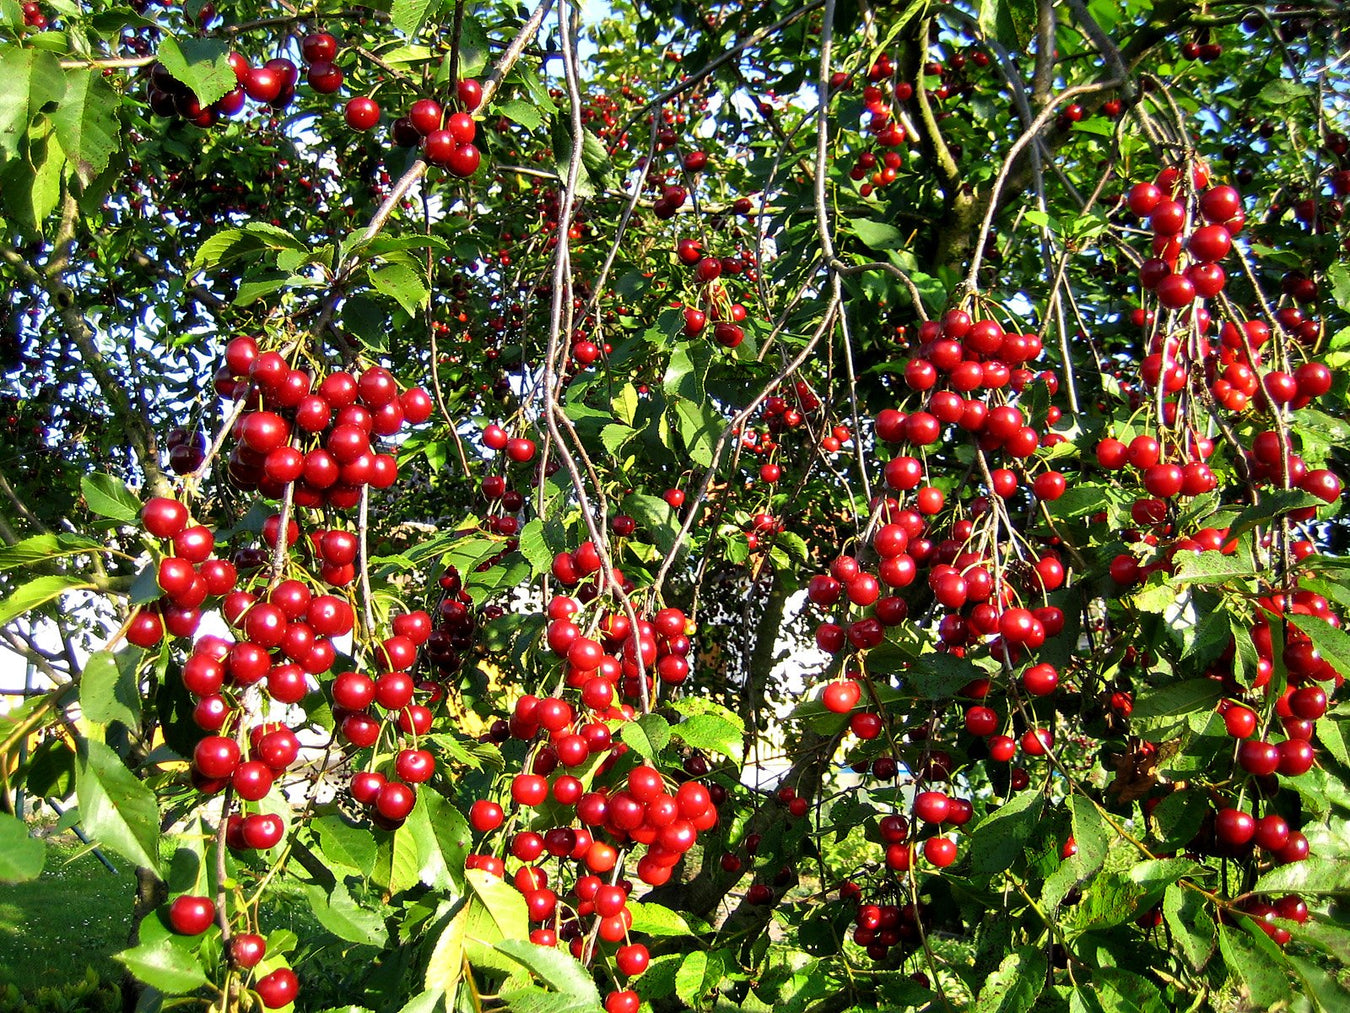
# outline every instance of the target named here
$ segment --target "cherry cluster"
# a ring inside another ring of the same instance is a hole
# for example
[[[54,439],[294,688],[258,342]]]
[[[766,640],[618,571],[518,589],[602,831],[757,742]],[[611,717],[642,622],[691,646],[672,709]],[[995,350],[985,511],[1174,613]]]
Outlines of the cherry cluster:
[[[482,100],[481,84],[471,78],[456,82],[455,93],[460,109],[450,110],[434,99],[425,98],[414,101],[407,114],[394,120],[391,126],[392,141],[398,146],[408,148],[420,145],[426,160],[461,178],[468,178],[477,171],[481,163],[481,152],[475,143],[478,133],[478,125],[472,115]],[[353,129],[366,130],[378,121],[379,109],[373,99],[358,96],[348,102],[345,112],[346,121]]]
[[[287,57],[276,57],[255,68],[243,54],[231,52],[228,58],[235,75],[236,86],[209,106],[203,107],[189,86],[174,78],[164,63],[152,63],[148,75],[147,103],[156,115],[182,118],[204,129],[212,126],[221,118],[240,114],[247,99],[280,112],[293,103],[302,70]],[[464,179],[474,175],[482,162],[478,140],[479,127],[472,115],[482,101],[482,87],[476,80],[464,79],[455,83],[455,93],[460,110],[446,110],[434,98],[415,100],[407,114],[394,120],[390,127],[394,144],[405,148],[420,145],[427,160]],[[337,63],[340,42],[326,31],[307,34],[299,45],[307,85],[318,94],[333,94],[343,86],[344,73]],[[378,102],[367,96],[354,96],[344,105],[344,121],[352,130],[365,131],[375,126],[382,116]],[[35,18],[43,17],[35,4],[29,4],[36,10]],[[202,20],[210,20],[204,10]]]
[[[848,883],[841,890],[841,898],[858,900],[854,921],[853,941],[865,949],[869,957],[878,962],[885,961],[892,950],[911,951],[919,946],[932,921],[931,907],[923,904],[862,902],[859,896],[860,890],[856,884]]]
[[[30,0],[22,4],[21,10],[25,26],[39,31],[46,29],[48,25],[48,21],[39,3]]]
[[[319,381],[276,351],[262,351],[251,337],[229,342],[215,388],[241,408],[225,439],[233,438],[224,477],[236,489],[283,502],[282,510],[262,520],[260,544],[240,546],[230,559],[217,557],[215,536],[206,525],[192,523],[188,505],[170,497],[152,497],[141,511],[146,533],[169,544],[154,570],[163,598],[133,614],[125,635],[136,646],[156,648],[165,636],[192,637],[208,604],[218,609],[235,639],[211,635],[196,638],[181,669],[181,683],[193,701],[192,719],[205,734],[194,747],[190,769],[193,786],[205,796],[226,792],[224,844],[236,853],[272,849],[284,840],[286,822],[263,803],[281,777],[297,763],[302,745],[292,727],[267,717],[269,709],[303,703],[339,659],[336,640],[356,634],[356,614],[344,589],[354,583],[361,539],[326,513],[356,506],[365,487],[388,488],[398,475],[392,454],[376,452],[371,438],[394,436],[406,424],[426,421],[432,402],[419,387],[400,392],[392,375],[381,367],[331,373]],[[435,775],[435,758],[418,740],[431,730],[431,710],[421,700],[440,692],[433,684],[418,685],[410,673],[434,629],[426,611],[393,615],[390,634],[380,640],[372,627],[349,653],[368,656],[376,676],[345,670],[331,680],[333,712],[339,738],[355,749],[371,748],[370,763],[352,777],[351,792],[383,829],[396,829],[415,805],[415,787]],[[269,1008],[292,1002],[298,986],[293,974],[283,967],[253,983]],[[173,902],[184,916],[176,930],[197,935],[217,916],[227,931],[229,920],[182,896]],[[232,966],[247,971],[263,959],[264,948],[247,932],[230,938]],[[175,471],[206,464],[204,445],[184,432],[169,454]],[[317,517],[303,542],[298,515],[313,510]]]
[[[1333,376],[1323,362],[1295,360],[1301,345],[1317,341],[1321,327],[1295,304],[1316,299],[1316,284],[1293,271],[1282,282],[1284,304],[1268,314],[1263,304],[1244,320],[1229,303],[1215,344],[1208,339],[1213,323],[1204,302],[1222,292],[1227,278],[1218,263],[1228,257],[1245,218],[1240,194],[1229,186],[1211,186],[1204,165],[1166,167],[1154,181],[1136,184],[1125,197],[1131,210],[1152,224],[1154,257],[1140,267],[1141,286],[1156,297],[1159,310],[1135,310],[1135,321],[1148,329],[1148,355],[1141,368],[1148,425],[1128,442],[1107,436],[1096,447],[1097,463],[1105,470],[1132,473],[1143,489],[1130,508],[1137,530],[1122,533],[1134,548],[1113,558],[1110,574],[1121,588],[1133,587],[1155,572],[1171,573],[1188,557],[1208,550],[1231,556],[1239,548],[1228,528],[1212,525],[1190,530],[1178,526],[1174,499],[1213,491],[1219,486],[1206,461],[1217,451],[1212,420],[1225,409],[1239,429],[1224,428],[1223,435],[1245,489],[1301,490],[1328,504],[1339,500],[1342,482],[1330,469],[1308,467],[1291,437],[1290,416],[1330,390]],[[1316,543],[1298,526],[1316,518],[1316,507],[1299,505],[1284,511],[1258,541],[1257,550],[1271,555],[1271,572],[1248,629],[1236,633],[1223,655],[1204,673],[1224,688],[1218,712],[1235,743],[1235,777],[1213,788],[1213,807],[1186,851],[1238,862],[1254,876],[1267,867],[1302,861],[1308,856],[1308,839],[1296,828],[1298,807],[1285,804],[1280,780],[1305,775],[1316,763],[1316,726],[1341,679],[1295,620],[1305,615],[1339,628],[1341,620],[1323,595],[1299,586],[1298,563],[1317,553]],[[1295,894],[1271,899],[1255,895],[1225,905],[1225,918],[1250,917],[1281,946],[1290,940],[1289,930],[1276,920],[1306,921],[1307,909]],[[1286,674],[1280,685],[1274,679],[1277,667]],[[1150,811],[1162,799],[1147,800]]]
[[[490,505],[486,521],[491,532],[513,537],[520,529],[519,513],[525,505],[524,493],[510,487],[507,476],[503,474],[486,475],[481,482],[481,492]],[[495,453],[503,453],[507,461],[516,464],[528,464],[534,460],[537,448],[533,440],[524,436],[512,437],[500,424],[492,423],[484,428],[482,435],[484,446]]]
[[[975,677],[959,691],[965,707],[964,729],[980,743],[969,750],[973,757],[987,758],[991,776],[1018,791],[1030,782],[1026,769],[1007,767],[1020,750],[1026,757],[1043,758],[1054,745],[1053,729],[1035,724],[1034,703],[1060,689],[1059,668],[1034,656],[1065,629],[1064,612],[1045,597],[1066,583],[1066,566],[1051,540],[1027,538],[1010,520],[1013,501],[1052,502],[1065,493],[1066,477],[1058,470],[1033,468],[1036,451],[1064,440],[1050,428],[1061,416],[1054,404],[1033,410],[1013,403],[1038,388],[1053,395],[1058,378],[1028,367],[1041,353],[1040,340],[955,309],[919,329],[919,352],[905,367],[906,386],[923,402],[920,410],[883,409],[875,419],[878,442],[904,446],[883,468],[888,488],[913,499],[877,498],[869,541],[857,555],[841,555],[808,582],[807,597],[815,607],[843,612],[818,624],[815,641],[822,650],[850,658],[884,643],[888,631],[919,615],[935,626],[940,652],[992,664],[1008,683],[1009,713],[1003,716],[988,702],[996,677]],[[865,744],[886,734],[891,752],[854,763],[854,769],[888,781],[904,767],[919,785],[910,816],[893,814],[881,820],[881,843],[889,870],[908,871],[917,850],[933,867],[946,868],[957,859],[957,845],[945,832],[963,825],[974,815],[969,801],[928,785],[950,781],[955,764],[950,753],[930,738],[930,722],[902,730],[863,668],[864,653],[856,670],[823,686],[822,701],[829,712],[849,715],[849,730]],[[926,479],[925,449],[949,438],[971,441],[984,480],[950,520],[946,492]]]
[[[155,115],[183,118],[199,127],[210,128],[222,117],[234,116],[242,112],[246,98],[276,110],[284,110],[294,101],[300,71],[289,58],[276,57],[257,67],[251,66],[246,56],[232,51],[228,58],[235,75],[236,87],[208,107],[203,107],[189,87],[176,79],[162,63],[154,62],[150,68],[147,101]],[[344,74],[335,62],[339,46],[337,40],[329,33],[315,33],[305,37],[301,44],[302,59],[307,66],[306,79],[312,89],[319,94],[331,94],[341,87]],[[202,20],[210,20],[203,9]]]
[[[628,746],[614,739],[613,724],[620,729],[637,715],[632,702],[641,700],[644,672],[649,694],[655,690],[654,675],[668,684],[682,683],[689,672],[690,624],[681,609],[664,608],[633,626],[625,614],[611,610],[597,614],[592,638],[577,624],[583,607],[577,598],[557,595],[549,603],[545,642],[563,666],[564,695],[519,697],[509,718],[496,721],[487,734],[494,741],[518,740],[528,745],[524,769],[510,777],[509,796],[516,809],[510,821],[501,803],[481,798],[470,809],[470,825],[485,836],[506,826],[502,855],[486,850],[484,841],[466,864],[506,878],[508,859],[521,863],[509,878],[524,895],[532,924],[530,939],[542,946],[566,944],[575,957],[589,962],[599,944],[617,944],[612,958],[619,973],[630,979],[644,972],[650,956],[645,945],[629,941],[633,882],[620,876],[625,863],[631,863],[636,879],[649,886],[663,885],[702,833],[716,826],[725,791],[717,784],[705,786],[697,778],[708,766],[692,756],[685,766],[695,777],[673,785],[651,764],[633,761]],[[587,543],[573,553],[561,553],[555,565],[573,586],[600,570],[596,547]],[[637,995],[624,988],[607,996],[607,1011],[637,1009]],[[597,591],[593,582],[584,596],[593,601]],[[545,865],[557,859],[552,881]]]
[[[696,280],[706,286],[706,310],[695,306],[687,306],[683,312],[683,334],[693,337],[703,333],[709,320],[713,321],[713,338],[720,346],[733,350],[743,342],[745,334],[741,325],[749,315],[746,307],[739,302],[734,302],[720,280],[724,275],[733,276],[742,274],[750,267],[750,257],[717,257],[704,254],[702,241],[686,238],[677,242],[676,254],[681,264],[692,268]],[[684,188],[666,187],[667,191]]]
[[[902,150],[908,135],[905,127],[895,114],[892,102],[904,103],[914,96],[914,85],[908,82],[894,82],[895,68],[888,53],[883,53],[871,67],[867,75],[868,82],[863,91],[863,112],[866,132],[875,137],[880,153],[869,150],[861,152],[849,173],[851,179],[862,184],[859,191],[864,198],[870,196],[875,190],[894,182],[904,161]],[[849,78],[844,72],[836,72],[831,81],[832,89],[848,88]]]
[[[384,367],[374,366],[357,376],[345,371],[330,373],[315,387],[310,372],[290,367],[278,351],[260,351],[254,338],[239,337],[227,344],[225,364],[217,375],[216,390],[224,396],[249,398],[250,409],[241,413],[233,433],[239,438],[228,460],[229,478],[239,488],[279,499],[288,485],[296,506],[350,508],[359,504],[362,486],[386,489],[398,478],[397,464],[392,454],[376,451],[373,438],[396,436],[405,425],[426,422],[434,405],[424,390],[415,386],[400,393],[394,377]],[[339,566],[350,564],[355,545],[332,545],[344,562],[328,561]]]

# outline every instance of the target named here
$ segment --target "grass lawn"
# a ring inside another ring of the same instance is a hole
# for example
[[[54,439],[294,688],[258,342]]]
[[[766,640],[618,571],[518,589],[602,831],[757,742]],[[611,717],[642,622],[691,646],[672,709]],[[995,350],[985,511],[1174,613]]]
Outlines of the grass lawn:
[[[118,873],[112,874],[69,833],[49,838],[45,870],[38,880],[16,885],[0,884],[0,983],[12,983],[24,991],[82,981],[89,966],[102,978],[118,982],[123,970],[110,956],[126,947],[135,890],[134,868],[119,857],[109,856]]]

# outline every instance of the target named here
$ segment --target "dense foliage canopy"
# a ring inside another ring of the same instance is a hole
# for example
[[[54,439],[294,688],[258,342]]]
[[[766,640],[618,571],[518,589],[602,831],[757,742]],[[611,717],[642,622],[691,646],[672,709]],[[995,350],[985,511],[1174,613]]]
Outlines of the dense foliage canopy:
[[[1331,0],[1261,6],[1217,0],[832,0],[386,3],[0,0],[0,357],[0,635],[50,686],[0,716],[4,794],[73,801],[83,830],[137,866],[136,929],[124,953],[127,1008],[395,1011],[937,1010],[1338,1010],[1348,1008],[1350,707],[1336,693],[1350,670],[1342,500],[1350,339],[1350,10]],[[0,881],[36,877],[45,850],[14,816],[0,815]],[[280,922],[278,891],[313,916]]]

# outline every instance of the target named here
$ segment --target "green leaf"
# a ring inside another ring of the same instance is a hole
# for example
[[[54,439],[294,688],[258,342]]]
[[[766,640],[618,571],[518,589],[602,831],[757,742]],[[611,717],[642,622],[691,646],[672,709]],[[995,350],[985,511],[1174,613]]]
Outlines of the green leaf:
[[[140,501],[120,479],[104,473],[96,473],[81,478],[81,490],[87,506],[95,515],[126,523],[132,523],[138,520],[141,507]]]
[[[978,21],[985,35],[996,38],[1005,48],[1014,51],[1025,51],[1033,36],[1036,22],[1036,11],[1035,0],[978,0]]]
[[[1115,967],[1103,966],[1093,974],[1093,983],[1097,990],[1096,999],[1104,1013],[1170,1013],[1170,1009],[1164,1004],[1159,988],[1147,979],[1130,971]]]
[[[467,906],[461,906],[441,931],[430,955],[424,979],[426,989],[451,994],[458,984],[464,969],[464,936],[467,923]]]
[[[625,497],[622,502],[622,510],[636,520],[640,531],[645,532],[663,553],[669,553],[673,547],[680,526],[677,513],[663,498],[641,493],[634,493]]]
[[[1035,792],[1023,792],[1016,795],[980,822],[971,833],[968,851],[972,870],[976,875],[987,876],[1009,869],[1017,860],[1038,825],[1044,806],[1043,796]]]
[[[1258,101],[1271,105],[1284,105],[1299,101],[1312,99],[1312,92],[1305,86],[1284,78],[1277,77],[1265,85],[1261,90],[1258,97]]]
[[[461,813],[437,792],[428,790],[419,792],[416,806],[409,819],[420,824],[424,819],[429,833],[422,838],[422,845],[427,849],[422,864],[422,879],[429,885],[443,885],[442,872],[451,883],[459,884],[463,881],[461,875],[472,838],[467,822]]]
[[[909,669],[902,677],[903,688],[925,699],[936,700],[948,699],[971,681],[985,674],[969,660],[944,653],[928,653],[920,656],[912,662]]]
[[[38,577],[22,585],[8,598],[0,602],[0,627],[21,615],[59,598],[63,594],[70,590],[91,588],[94,586],[77,576],[60,574]]]
[[[1213,709],[1222,695],[1222,687],[1211,679],[1193,679],[1141,691],[1136,698],[1132,717],[1139,719],[1182,716],[1199,711]]]
[[[725,970],[720,950],[711,953],[701,950],[693,950],[688,952],[675,974],[675,994],[690,1010],[706,1006],[706,995],[721,982]]]
[[[1081,875],[1089,875],[1100,869],[1105,862],[1110,840],[1109,829],[1100,811],[1092,800],[1075,794],[1068,801],[1071,814],[1071,823],[1077,851],[1074,857],[1080,867]]]
[[[1217,947],[1217,932],[1215,923],[1208,910],[1206,901],[1196,891],[1174,884],[1167,888],[1164,895],[1163,910],[1164,917],[1182,954],[1193,970],[1199,972],[1207,965]]]
[[[14,816],[6,813],[0,813],[0,883],[13,884],[36,879],[42,872],[46,858],[45,845],[42,839],[30,836],[26,824]]]
[[[1299,927],[1298,934],[1299,940],[1325,952],[1341,964],[1350,964],[1350,930],[1338,923],[1327,920],[1323,915],[1315,914],[1307,923]]]
[[[108,746],[95,740],[80,739],[76,772],[76,793],[84,828],[91,837],[137,864],[153,870],[159,871],[160,816],[155,794],[131,772]]]
[[[478,19],[467,12],[463,19],[460,35],[459,65],[461,76],[467,77],[479,74],[486,68],[490,52],[491,41]]]
[[[537,129],[544,121],[537,105],[531,102],[520,99],[512,99],[493,106],[500,114],[530,130]]]
[[[237,86],[237,79],[228,60],[229,46],[224,41],[192,38],[178,39],[167,37],[161,42],[157,56],[171,76],[192,90],[200,104],[204,107],[214,103]]]
[[[48,122],[38,121],[43,125],[34,127],[28,138],[27,156],[13,159],[3,173],[3,199],[15,221],[28,235],[41,236],[45,222],[59,203],[64,177],[65,155]]]
[[[647,714],[634,721],[621,726],[622,741],[640,755],[648,759],[654,759],[669,741],[671,734],[671,727],[661,716],[654,714]]]
[[[81,709],[85,717],[103,725],[117,720],[131,730],[140,726],[141,702],[138,652],[126,652],[118,656],[104,650],[92,655],[86,663],[81,677],[79,692]]]
[[[1198,878],[1207,875],[1209,870],[1191,859],[1181,857],[1141,860],[1128,869],[1129,880],[1145,889],[1139,900],[1140,906],[1148,906],[1161,898],[1167,886],[1175,883],[1184,878]]]
[[[558,1009],[573,1010],[577,1013],[590,1013],[600,1008],[600,995],[589,972],[571,955],[550,947],[542,947],[523,939],[510,939],[497,944],[496,949],[520,964],[560,995],[567,998],[568,1004]]]
[[[694,933],[681,914],[654,902],[644,900],[641,904],[634,904],[631,908],[632,920],[631,931],[653,936],[688,936]]]
[[[209,236],[201,243],[192,261],[191,268],[194,272],[226,262],[227,256],[236,246],[245,245],[252,246],[253,240],[245,238],[245,234],[241,229],[229,228]]]
[[[1258,1008],[1269,1009],[1281,1003],[1288,1003],[1291,998],[1290,984],[1284,968],[1288,966],[1278,948],[1251,919],[1242,919],[1249,931],[1220,924],[1218,928],[1220,950],[1231,975],[1243,985]]]
[[[601,442],[611,457],[618,458],[623,447],[636,434],[635,430],[626,425],[616,423],[604,427],[601,431]]]
[[[190,993],[206,984],[208,980],[196,956],[175,943],[172,937],[162,937],[116,954],[115,959],[124,964],[137,979],[167,995]]]
[[[692,748],[719,753],[738,762],[743,752],[743,727],[737,722],[732,722],[719,715],[706,714],[693,716],[674,726],[672,733]]]
[[[1350,895],[1350,861],[1315,856],[1302,861],[1276,867],[1259,878],[1254,889],[1261,893],[1295,893],[1311,895]]]
[[[1005,957],[996,971],[982,984],[972,1013],[1027,1013],[1035,1003],[1044,985],[1046,974],[1045,956],[1040,949],[1032,947],[1020,947]]]
[[[669,399],[680,397],[697,402],[705,400],[706,396],[703,385],[703,376],[706,372],[708,360],[702,356],[698,356],[697,347],[681,343],[672,348],[662,383],[662,390]]]
[[[1326,505],[1324,501],[1312,494],[1301,490],[1277,490],[1263,494],[1259,502],[1245,508],[1230,522],[1229,537],[1235,539],[1258,525],[1269,525],[1273,518],[1293,510]]]
[[[1350,266],[1342,262],[1337,262],[1330,265],[1327,270],[1327,275],[1332,287],[1332,296],[1336,303],[1341,306],[1350,305]],[[1334,339],[1331,347],[1336,347]],[[1332,420],[1337,423],[1341,420]]]
[[[326,929],[341,939],[362,945],[381,947],[388,943],[389,935],[382,915],[356,904],[345,885],[340,879],[329,893],[320,885],[311,885],[304,889],[310,908],[318,922]]]
[[[1318,741],[1343,767],[1350,767],[1350,749],[1347,745],[1342,728],[1342,723],[1328,718],[1317,723],[1315,729]]]
[[[91,551],[100,551],[105,547],[97,541],[75,534],[53,534],[49,533],[32,536],[9,546],[0,546],[0,572],[32,567],[48,560]]]
[[[630,382],[625,382],[612,400],[612,407],[617,417],[630,427],[634,425],[639,404],[639,395],[634,385]]]
[[[1116,874],[1104,874],[1098,876],[1084,891],[1077,905],[1061,913],[1061,924],[1066,934],[1072,938],[1094,929],[1108,928],[1134,918],[1146,891],[1142,886]]]
[[[445,997],[439,990],[425,990],[416,994],[400,1007],[398,1013],[444,1013],[445,1007],[443,1001]]]
[[[878,250],[892,250],[901,248],[904,244],[903,234],[892,225],[865,219],[857,219],[849,222],[848,226],[865,246]]]
[[[1185,846],[1195,837],[1201,826],[1206,810],[1202,793],[1194,789],[1175,791],[1163,798],[1153,811],[1152,817],[1158,829],[1159,851],[1177,850]]]
[[[91,68],[67,71],[67,84],[64,98],[52,115],[52,122],[57,138],[81,184],[87,186],[107,168],[112,154],[120,148],[117,113],[121,100],[99,71]]]
[[[28,791],[34,796],[65,798],[74,791],[75,763],[75,751],[64,738],[47,737],[35,750],[28,766],[26,781]]]
[[[518,549],[530,564],[532,573],[536,576],[549,572],[554,558],[554,553],[545,540],[545,531],[543,519],[536,517],[527,522],[518,535]]]
[[[32,118],[50,105],[58,104],[65,93],[66,79],[57,57],[51,53],[24,46],[7,46],[0,53],[0,79],[6,83],[0,90],[0,150],[10,159],[17,159]]]
[[[387,263],[370,271],[370,279],[373,286],[379,292],[396,300],[409,315],[415,315],[417,310],[427,302],[429,294],[424,278],[416,271],[405,263]]]
[[[1216,550],[1208,551],[1177,553],[1176,566],[1169,583],[1199,582],[1221,584],[1236,578],[1256,577],[1257,571],[1237,553],[1228,555]]]
[[[1289,615],[1289,621],[1307,635],[1318,652],[1342,676],[1350,677],[1350,634],[1330,625],[1325,619],[1310,615]]]
[[[431,15],[442,7],[442,0],[394,0],[390,10],[390,19],[397,30],[411,39],[419,33]]]
[[[673,405],[679,425],[681,437],[692,463],[705,467],[711,466],[713,459],[713,451],[721,433],[723,421],[709,401],[694,402],[679,397]]]
[[[1302,992],[1313,1004],[1313,1008],[1321,1013],[1337,1013],[1350,1007],[1350,991],[1329,968],[1322,966],[1322,962],[1287,953],[1286,958],[1304,983]]]
[[[464,875],[470,894],[465,931],[465,950],[472,964],[510,973],[516,968],[516,962],[496,950],[496,944],[506,940],[520,940],[528,937],[528,914],[524,897],[516,888],[482,869],[467,869]]]

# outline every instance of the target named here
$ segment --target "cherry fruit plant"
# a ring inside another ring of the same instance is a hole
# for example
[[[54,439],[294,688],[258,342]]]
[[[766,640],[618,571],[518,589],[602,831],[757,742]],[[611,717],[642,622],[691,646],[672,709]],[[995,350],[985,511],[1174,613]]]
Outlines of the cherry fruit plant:
[[[138,869],[133,933],[119,959],[128,1009],[455,1011],[962,1009],[989,1013],[1346,1008],[1349,752],[1342,684],[1350,669],[1342,503],[1350,333],[1349,16],[1342,5],[1050,0],[576,4],[402,0],[376,6],[3,0],[0,39],[4,411],[0,468],[3,642],[46,680],[0,719],[5,795],[71,801],[84,832]],[[28,881],[44,868],[44,844],[3,814],[0,880]]]

